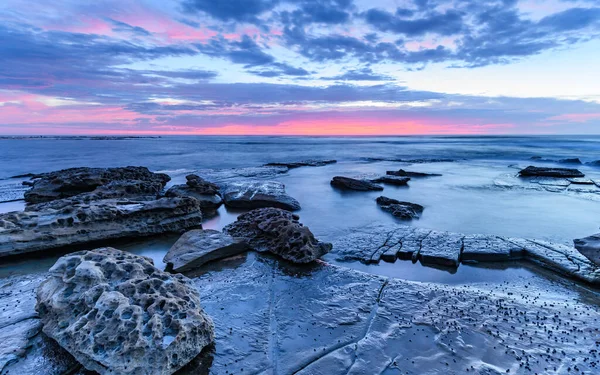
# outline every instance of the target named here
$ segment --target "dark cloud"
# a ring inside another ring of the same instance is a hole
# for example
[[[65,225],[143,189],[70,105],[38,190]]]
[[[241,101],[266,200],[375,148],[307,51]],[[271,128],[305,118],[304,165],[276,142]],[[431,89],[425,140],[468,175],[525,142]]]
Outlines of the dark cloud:
[[[266,67],[256,70],[252,70],[248,72],[259,76],[266,77],[278,77],[282,76],[303,77],[309,76],[311,73],[305,69],[296,67],[283,63],[272,63]]]
[[[205,54],[214,57],[226,58],[235,63],[244,65],[249,68],[273,63],[275,60],[272,56],[262,51],[261,47],[253,40],[245,34],[240,41],[231,41],[221,37],[212,39],[207,44],[197,44],[198,49]]]
[[[367,68],[348,70],[343,74],[331,77],[325,77],[321,79],[328,80],[351,81],[387,81],[394,80],[388,76],[375,73],[371,68],[365,67]]]
[[[113,31],[117,32],[121,32],[130,33],[139,36],[149,36],[152,34],[144,28],[137,26],[133,26],[126,23],[115,20],[110,18],[106,18],[107,21],[113,25]]]
[[[433,13],[421,18],[406,20],[404,15],[393,14],[384,10],[376,9],[371,9],[364,13],[364,17],[366,22],[378,30],[385,32],[391,32],[408,36],[419,36],[427,34],[452,35],[459,33],[463,28],[463,17],[462,13],[455,11],[447,11],[443,13]]]
[[[185,0],[183,3],[184,10],[192,13],[203,12],[217,19],[224,21],[238,21],[255,23],[259,22],[257,17],[265,12],[270,10],[280,2],[277,0]]]

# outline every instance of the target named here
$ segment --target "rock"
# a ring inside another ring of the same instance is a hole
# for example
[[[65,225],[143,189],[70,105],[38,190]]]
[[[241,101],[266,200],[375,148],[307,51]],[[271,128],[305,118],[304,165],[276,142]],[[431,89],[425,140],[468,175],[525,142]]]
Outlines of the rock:
[[[337,176],[332,178],[331,184],[332,186],[343,189],[362,191],[380,191],[384,188],[367,180],[361,180],[345,177]]]
[[[332,246],[331,244],[318,241],[308,228],[299,223],[299,217],[287,211],[275,208],[262,208],[240,215],[235,222],[226,226],[224,232],[236,238],[242,239],[254,250],[260,252],[270,252],[292,262],[299,263],[306,263],[314,261],[330,251]]]
[[[558,163],[565,164],[575,164],[579,165],[583,164],[579,158],[565,158],[567,159],[562,159],[558,161]]]
[[[204,180],[196,175],[192,174],[187,176],[186,175],[187,183],[183,185],[176,185],[172,187],[166,192],[165,196],[170,197],[191,197],[198,200],[203,211],[207,213],[211,213],[217,210],[223,202],[220,193],[220,189],[217,185]]]
[[[466,235],[463,240],[463,250],[461,256],[461,261],[491,262],[508,261],[518,259],[522,259],[524,250],[520,247],[498,236],[484,235]]]
[[[265,165],[267,166],[286,167],[290,169],[302,167],[307,166],[314,167],[318,167],[327,165],[337,163],[337,160],[328,160],[308,159],[310,160],[305,160],[297,162],[279,162],[269,163]]]
[[[559,178],[580,177],[584,177],[583,173],[576,169],[560,168],[550,168],[542,167],[528,166],[528,167],[520,171],[519,174],[522,177],[552,177]]]
[[[418,253],[418,259],[425,265],[439,265],[449,267],[458,267],[460,261],[464,235],[453,233],[432,231],[427,237],[422,240],[421,247]]]
[[[600,267],[600,234],[596,234],[583,238],[574,240],[574,245],[577,250],[596,265]]]
[[[424,207],[420,205],[413,203],[400,201],[383,196],[381,196],[376,199],[377,204],[385,211],[390,212],[394,216],[401,219],[407,219],[407,220],[419,218],[423,211]]]
[[[81,201],[77,196],[34,205],[24,212],[13,212],[0,215],[0,257],[33,252],[75,245],[81,245],[92,242],[153,235],[170,232],[182,232],[187,229],[201,226],[202,218],[199,202],[192,198],[164,198],[148,201],[136,201],[120,199],[94,200],[90,202]]]
[[[226,184],[223,190],[223,197],[225,205],[232,208],[249,209],[272,207],[279,208],[291,211],[295,211],[301,208],[299,202],[285,193],[285,184],[273,181],[243,181],[241,182],[233,182]]]
[[[37,179],[30,190],[25,193],[25,200],[29,203],[37,203],[46,202],[58,199],[71,197],[79,194],[92,192],[101,186],[120,181],[127,181],[129,187],[136,184],[142,184],[144,190],[151,186],[158,187],[160,191],[171,178],[164,174],[151,173],[147,168],[143,167],[101,168],[84,168],[74,168],[36,175]]]
[[[56,341],[71,354],[87,369],[102,374],[172,374],[196,357],[202,350],[214,340],[213,323],[201,308],[199,295],[189,279],[181,275],[171,275],[155,268],[151,259],[108,248],[75,253],[61,257],[49,271],[50,275],[38,288],[36,308],[43,324],[43,332]]]
[[[371,182],[378,183],[382,183],[399,186],[404,186],[408,185],[408,181],[411,179],[407,177],[403,177],[388,175],[384,176],[382,176],[375,179],[372,179]]]
[[[597,161],[594,161],[586,163],[588,165],[596,167],[600,167],[600,160],[595,160]]]
[[[289,168],[282,166],[261,166],[257,167],[234,168],[226,169],[207,169],[199,170],[195,173],[205,180],[210,181],[220,186],[223,184],[234,181],[242,181],[250,179],[256,180],[259,179],[273,179],[280,175],[288,172]]]
[[[592,180],[583,178],[569,178],[568,181],[573,184],[580,185],[592,185],[596,184]]]
[[[184,233],[170,249],[163,260],[172,271],[177,272],[183,272],[191,270],[211,261],[232,256],[248,250],[248,246],[244,242],[235,239],[229,235],[215,230],[194,230]]]
[[[422,178],[427,177],[431,177],[442,176],[441,174],[429,173],[416,172],[406,171],[402,169],[397,170],[399,171],[387,171],[386,174],[388,175],[404,177]]]

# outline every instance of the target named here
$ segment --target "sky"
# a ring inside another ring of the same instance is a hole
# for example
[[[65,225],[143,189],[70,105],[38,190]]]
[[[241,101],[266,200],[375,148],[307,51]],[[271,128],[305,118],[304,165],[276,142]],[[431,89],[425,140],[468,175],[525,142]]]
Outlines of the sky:
[[[368,135],[459,134],[600,134],[600,0],[97,0],[1,0],[0,5],[0,135],[106,134],[147,135],[189,134],[208,135]]]

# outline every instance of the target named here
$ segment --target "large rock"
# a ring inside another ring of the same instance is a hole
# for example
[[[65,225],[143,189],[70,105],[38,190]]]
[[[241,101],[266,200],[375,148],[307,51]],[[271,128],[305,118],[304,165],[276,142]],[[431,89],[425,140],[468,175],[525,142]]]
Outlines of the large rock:
[[[208,213],[213,212],[219,208],[223,202],[220,193],[220,189],[217,185],[204,180],[196,175],[193,174],[186,176],[187,181],[186,184],[176,185],[170,188],[165,195],[168,197],[191,197],[198,200],[204,212]]]
[[[284,184],[273,181],[241,181],[235,182],[227,183],[223,190],[223,197],[225,205],[232,208],[249,209],[272,207],[293,211],[300,210],[300,203],[292,197],[286,194]]]
[[[81,245],[92,242],[153,235],[169,232],[182,232],[188,229],[201,226],[202,216],[199,202],[192,198],[164,198],[148,201],[135,201],[124,199],[93,200],[89,202],[73,197],[32,206],[33,210],[9,213],[0,215],[0,257],[39,251],[73,245]]]
[[[596,234],[583,238],[574,240],[574,245],[577,250],[583,255],[591,261],[598,266],[600,266],[600,234]]]
[[[211,261],[235,255],[247,250],[248,246],[245,242],[236,239],[227,234],[214,230],[192,230],[182,235],[178,240],[170,249],[163,259],[167,266],[175,272],[183,272],[191,270]]]
[[[309,229],[301,224],[298,216],[284,210],[273,208],[255,209],[239,216],[237,221],[225,227],[223,231],[237,238],[244,239],[253,250],[260,252],[270,252],[295,263],[307,263],[316,260],[331,250],[331,244],[318,241]]]
[[[55,340],[78,360],[87,369],[102,374],[172,374],[196,357],[214,338],[212,321],[201,308],[199,295],[189,279],[180,275],[171,275],[155,268],[151,259],[108,248],[75,253],[61,257],[51,269],[49,278],[41,284],[37,292],[37,310],[42,321],[44,333]]]
[[[362,180],[345,177],[339,176],[335,176],[331,181],[331,185],[338,188],[343,189],[362,191],[379,191],[383,190],[383,187],[372,182],[366,180]]]
[[[378,183],[382,183],[399,186],[407,186],[410,179],[409,177],[404,177],[389,175],[385,175],[371,180],[371,182]]]
[[[310,159],[297,162],[275,162],[266,164],[266,166],[286,167],[290,169],[302,167],[306,166],[313,167],[318,167],[327,165],[337,163],[337,160],[330,160],[326,159],[322,160],[318,159]]]
[[[101,186],[120,181],[128,181],[129,189],[135,189],[135,185],[139,184],[144,192],[152,187],[156,190],[160,191],[171,178],[164,174],[159,174],[151,172],[145,167],[129,167],[115,168],[86,168],[88,167],[66,169],[34,176],[36,179],[31,189],[25,193],[25,200],[29,203],[37,203],[46,202],[58,199],[71,197],[79,194],[92,192]]]
[[[542,167],[528,166],[528,167],[520,171],[519,174],[522,177],[546,177],[561,178],[580,177],[584,177],[583,173],[576,169],[562,168],[552,168]]]
[[[407,202],[401,201],[383,196],[381,196],[376,199],[377,204],[385,211],[390,213],[397,218],[409,220],[412,219],[419,218],[423,211],[424,207],[418,204]]]
[[[405,177],[422,178],[427,177],[431,177],[442,176],[441,174],[429,173],[406,171],[402,169],[397,170],[399,171],[387,171],[386,173],[387,175]]]

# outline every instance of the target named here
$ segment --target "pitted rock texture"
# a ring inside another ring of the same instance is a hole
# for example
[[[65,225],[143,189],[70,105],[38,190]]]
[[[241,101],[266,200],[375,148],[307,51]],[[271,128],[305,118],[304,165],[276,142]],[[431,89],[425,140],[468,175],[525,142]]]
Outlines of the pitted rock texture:
[[[399,171],[387,171],[386,173],[387,175],[405,177],[420,178],[429,177],[433,177],[442,176],[441,174],[429,173],[406,171],[402,169],[397,170]]]
[[[236,238],[242,239],[254,250],[260,252],[269,252],[296,263],[309,263],[319,258],[331,250],[331,244],[318,241],[309,229],[301,224],[298,216],[284,210],[273,208],[255,209],[239,216],[237,221],[225,227],[224,232]]]
[[[271,181],[243,181],[227,183],[223,189],[223,196],[224,202],[227,207],[244,209],[252,209],[270,207],[280,208],[291,211],[295,211],[301,208],[299,202],[292,197],[286,194],[285,185],[279,182]]]
[[[72,197],[84,193],[91,193],[99,187],[113,183],[113,189],[108,190],[118,190],[119,182],[127,182],[128,188],[124,188],[123,191],[135,189],[135,185],[140,185],[140,189],[145,192],[153,187],[158,187],[159,192],[171,178],[167,175],[150,172],[146,167],[129,167],[113,168],[87,168],[87,167],[67,169],[38,175],[34,176],[35,180],[31,189],[25,193],[25,200],[29,203],[37,203],[46,202],[58,199]]]
[[[235,255],[248,250],[247,244],[240,240],[234,238],[227,234],[214,230],[193,230],[183,234],[171,248],[165,256],[163,260],[174,272],[183,272],[191,270],[211,261]]]
[[[365,191],[379,191],[383,190],[383,187],[367,180],[363,180],[339,176],[335,176],[331,181],[331,185],[337,188],[350,190]]]
[[[377,183],[381,183],[399,186],[407,186],[410,179],[409,177],[402,177],[391,175],[386,175],[371,180],[371,182]]]
[[[143,201],[120,199],[94,200],[87,202],[75,197],[34,205],[35,210],[20,211],[0,215],[0,257],[57,248],[72,245],[80,245],[96,241],[154,235],[169,232],[180,232],[201,226],[202,216],[199,202],[192,198],[162,198],[157,200]]]
[[[155,268],[149,258],[134,255],[111,248],[103,248],[80,252],[61,257],[49,271],[49,278],[38,287],[36,309],[40,315],[44,333],[55,340],[89,370],[103,374],[172,374],[192,360],[208,345],[214,340],[212,320],[202,310],[198,293],[187,278],[181,275],[171,275]]]
[[[193,174],[186,176],[187,181],[186,184],[176,185],[170,188],[165,195],[168,197],[191,197],[196,199],[199,201],[203,211],[207,213],[215,211],[223,202],[220,192],[219,186],[203,179],[196,175]]]
[[[520,171],[519,174],[522,177],[541,177],[564,178],[569,178],[576,177],[574,178],[584,177],[583,173],[576,169],[562,168],[552,168],[542,167],[528,166],[528,167]]]
[[[314,159],[308,159],[310,160],[305,160],[297,162],[275,162],[266,164],[265,166],[271,166],[286,167],[290,169],[308,166],[309,167],[318,167],[327,165],[337,163],[337,160],[329,159],[322,160]]]
[[[418,204],[407,202],[401,201],[383,196],[381,196],[376,199],[377,204],[385,211],[391,213],[395,217],[406,220],[414,219],[419,218],[423,211],[424,207]]]

